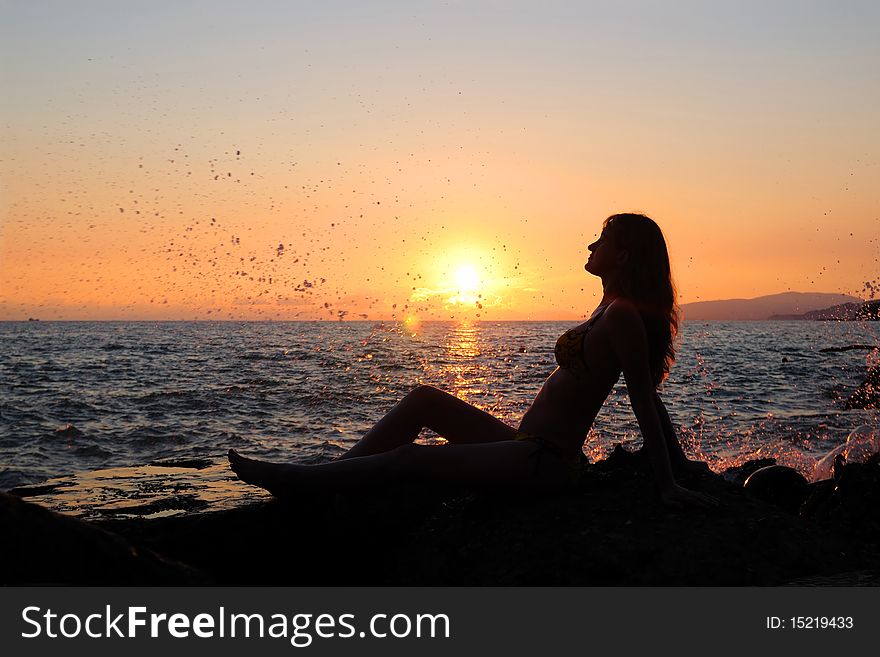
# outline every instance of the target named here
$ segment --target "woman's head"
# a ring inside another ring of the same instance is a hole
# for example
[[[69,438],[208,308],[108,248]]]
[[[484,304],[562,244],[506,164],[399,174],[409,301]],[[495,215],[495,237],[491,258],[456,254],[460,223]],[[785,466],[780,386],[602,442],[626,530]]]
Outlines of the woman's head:
[[[591,257],[599,256],[597,263],[588,263],[589,270],[603,277],[603,281],[614,286],[613,292],[634,302],[642,315],[648,335],[650,364],[656,386],[666,377],[675,357],[674,340],[678,330],[679,318],[667,247],[662,231],[654,221],[645,215],[626,213],[612,215],[605,220],[601,237]],[[594,271],[597,267],[605,271]]]

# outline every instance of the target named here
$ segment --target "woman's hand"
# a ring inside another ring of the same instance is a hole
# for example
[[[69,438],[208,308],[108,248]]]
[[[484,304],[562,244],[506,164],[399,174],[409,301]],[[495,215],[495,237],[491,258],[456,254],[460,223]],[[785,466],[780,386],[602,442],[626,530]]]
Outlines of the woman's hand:
[[[685,488],[677,484],[673,483],[671,486],[661,491],[661,499],[664,504],[670,506],[677,508],[691,507],[706,508],[714,508],[719,506],[719,502],[711,496],[703,493]]]

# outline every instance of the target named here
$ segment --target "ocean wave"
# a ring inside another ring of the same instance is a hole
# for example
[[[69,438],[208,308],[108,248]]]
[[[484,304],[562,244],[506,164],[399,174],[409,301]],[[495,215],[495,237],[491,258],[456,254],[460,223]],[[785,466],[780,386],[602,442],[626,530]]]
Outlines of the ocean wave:
[[[249,378],[245,377],[241,379],[241,383],[251,386],[268,387],[275,387],[283,384],[284,382],[280,379],[276,378],[256,377]]]
[[[186,389],[180,390],[155,391],[133,396],[131,401],[139,407],[148,410],[177,411],[177,410],[200,411],[215,409],[219,407],[219,402],[209,398],[204,391]]]
[[[43,436],[43,440],[56,440],[71,441],[80,439],[85,437],[87,435],[81,430],[72,424],[68,424],[61,427],[56,428],[49,434]]]
[[[108,343],[101,345],[100,349],[107,351],[119,351],[129,349],[131,345],[119,343]]]
[[[106,459],[115,456],[115,453],[97,444],[93,444],[78,446],[74,451],[75,457],[87,459]]]
[[[295,360],[302,360],[311,357],[311,355],[307,353],[296,353],[292,354],[285,351],[279,351],[281,352],[267,353],[245,353],[238,357],[242,360],[247,361],[272,361]]]
[[[94,416],[98,413],[98,409],[89,403],[79,399],[73,399],[66,397],[59,397],[51,400],[46,406],[54,412],[77,414],[86,414]]]

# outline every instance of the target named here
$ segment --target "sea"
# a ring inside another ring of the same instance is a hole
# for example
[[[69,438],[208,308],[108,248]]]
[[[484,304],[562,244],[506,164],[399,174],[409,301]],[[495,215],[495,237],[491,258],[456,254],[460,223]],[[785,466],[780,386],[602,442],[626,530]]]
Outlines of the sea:
[[[417,327],[391,322],[65,322],[0,322],[0,491],[74,473],[157,463],[191,462],[221,466],[230,446],[254,457],[313,464],[339,456],[411,389],[422,383],[437,386],[515,426],[555,366],[553,348],[557,337],[576,322],[425,322]],[[809,475],[816,461],[862,425],[878,427],[878,411],[845,409],[845,401],[864,379],[869,365],[878,361],[880,324],[873,322],[752,321],[694,322],[683,324],[676,363],[661,393],[687,451],[707,460],[716,472],[755,458],[774,458]],[[594,461],[603,457],[618,443],[635,450],[642,440],[621,378],[586,439],[584,451]],[[428,443],[443,441],[427,429],[419,440]]]

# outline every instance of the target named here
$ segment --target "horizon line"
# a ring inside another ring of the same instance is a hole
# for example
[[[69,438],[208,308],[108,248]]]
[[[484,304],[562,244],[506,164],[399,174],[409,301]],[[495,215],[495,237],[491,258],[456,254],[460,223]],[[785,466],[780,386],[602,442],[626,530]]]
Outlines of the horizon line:
[[[319,323],[326,324],[405,323],[406,319],[367,319],[349,320],[327,319],[204,319],[198,318],[186,319],[35,319],[0,319],[0,324],[22,323],[26,324],[47,323]],[[433,319],[419,320],[419,324],[452,323],[516,323],[539,322],[565,322],[578,321],[574,319],[477,319]],[[805,321],[844,321],[842,320],[819,320],[758,318],[744,319],[688,319],[683,317],[680,323],[693,322],[756,322]]]

